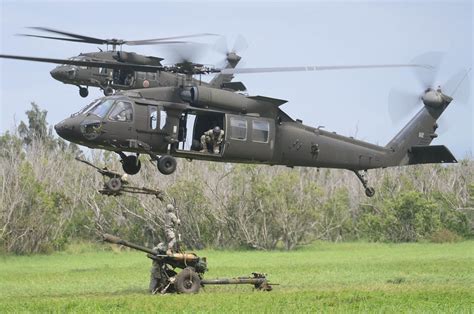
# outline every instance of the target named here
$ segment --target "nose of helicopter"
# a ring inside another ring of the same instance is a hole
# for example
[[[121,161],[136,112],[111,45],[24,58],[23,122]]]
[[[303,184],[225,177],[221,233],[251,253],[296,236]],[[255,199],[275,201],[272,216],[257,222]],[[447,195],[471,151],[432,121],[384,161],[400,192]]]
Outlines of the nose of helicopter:
[[[69,79],[73,79],[74,77],[74,69],[72,69],[69,67],[61,66],[59,66],[50,71],[50,75],[55,79],[60,81],[64,81]]]
[[[67,140],[72,140],[74,137],[74,130],[75,128],[73,124],[68,121],[68,119],[67,119],[60,122],[54,126],[54,128],[57,134],[62,138],[63,138]]]

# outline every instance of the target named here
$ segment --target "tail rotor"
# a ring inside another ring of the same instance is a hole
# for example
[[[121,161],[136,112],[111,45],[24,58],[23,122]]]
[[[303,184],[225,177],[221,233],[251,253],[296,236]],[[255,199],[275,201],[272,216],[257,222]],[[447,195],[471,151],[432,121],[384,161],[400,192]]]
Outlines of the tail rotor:
[[[415,68],[415,74],[420,86],[418,91],[410,90],[391,89],[388,101],[388,109],[390,117],[393,123],[398,123],[409,115],[417,108],[420,103],[428,107],[444,109],[454,100],[458,103],[467,103],[470,91],[467,83],[470,71],[465,69],[459,71],[448,80],[443,83],[439,83],[438,74],[443,54],[439,52],[431,52],[422,55],[414,59],[413,62],[423,64],[429,64],[431,68]]]

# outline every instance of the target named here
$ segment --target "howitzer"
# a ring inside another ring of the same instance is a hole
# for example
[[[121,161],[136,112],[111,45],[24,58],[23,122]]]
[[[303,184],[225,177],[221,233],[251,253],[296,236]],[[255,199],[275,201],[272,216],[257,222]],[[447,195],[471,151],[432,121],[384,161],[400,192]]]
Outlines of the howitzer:
[[[136,244],[127,241],[112,235],[104,234],[103,236],[103,240],[110,243],[121,245],[128,247],[147,253],[147,257],[157,262],[158,263],[167,264],[175,268],[179,268],[183,269],[187,267],[193,267],[196,272],[203,274],[207,271],[207,263],[205,257],[201,258],[193,253],[178,253],[166,254],[166,251],[162,250],[162,251],[152,249]]]
[[[204,257],[200,257],[194,253],[178,253],[166,254],[165,249],[153,249],[132,243],[112,235],[104,234],[103,240],[110,243],[126,246],[146,253],[149,258],[153,260],[149,289],[153,294],[170,292],[187,293],[197,293],[202,286],[207,285],[240,284],[253,284],[256,290],[271,291],[272,287],[266,278],[266,275],[261,273],[252,273],[253,277],[241,277],[206,280],[202,278],[207,269],[207,259]],[[177,272],[177,268],[182,270]]]
[[[142,194],[155,195],[158,199],[163,200],[163,194],[161,190],[142,187],[138,187],[130,185],[127,179],[127,175],[112,170],[106,169],[108,167],[100,168],[89,162],[78,157],[75,157],[76,160],[94,168],[105,178],[109,179],[104,182],[104,187],[98,191],[102,194],[107,195],[117,196],[123,193]]]

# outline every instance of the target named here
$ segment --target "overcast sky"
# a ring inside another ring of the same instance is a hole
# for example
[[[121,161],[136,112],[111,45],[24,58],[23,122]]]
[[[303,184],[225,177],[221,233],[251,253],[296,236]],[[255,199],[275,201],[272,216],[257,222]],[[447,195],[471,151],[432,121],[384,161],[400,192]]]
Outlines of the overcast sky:
[[[417,56],[430,51],[443,51],[445,55],[438,74],[437,84],[441,84],[461,69],[472,68],[472,48],[473,10],[472,1],[438,1],[360,2],[356,1],[336,2],[203,2],[71,1],[65,2],[45,1],[1,1],[1,53],[58,58],[68,58],[83,52],[98,51],[96,46],[15,36],[26,31],[26,26],[43,26],[87,35],[107,38],[144,39],[202,32],[218,33],[227,37],[232,47],[232,39],[239,34],[244,35],[249,47],[241,53],[246,67],[396,63],[407,63]],[[261,95],[289,100],[282,108],[293,118],[301,118],[305,124],[316,126],[324,125],[326,129],[384,146],[410,118],[415,112],[410,112],[403,121],[392,123],[388,111],[388,96],[392,88],[413,92],[422,92],[411,69],[380,69],[369,70],[273,74],[241,74],[234,79],[243,81],[252,95]],[[24,114],[32,100],[48,111],[49,122],[53,125],[103,94],[97,89],[90,88],[90,96],[86,99],[79,97],[77,87],[63,84],[52,79],[49,72],[55,65],[0,59],[0,99],[1,103],[0,132],[11,129],[15,122],[25,118]],[[474,145],[473,106],[472,96],[467,103],[452,102],[440,122],[440,135],[432,144],[445,144],[459,159],[472,154]],[[166,53],[154,47],[123,48],[129,51],[162,56]],[[212,65],[220,59],[215,52],[196,60]],[[461,88],[472,91],[472,81]],[[412,105],[414,111],[422,107],[419,103]]]

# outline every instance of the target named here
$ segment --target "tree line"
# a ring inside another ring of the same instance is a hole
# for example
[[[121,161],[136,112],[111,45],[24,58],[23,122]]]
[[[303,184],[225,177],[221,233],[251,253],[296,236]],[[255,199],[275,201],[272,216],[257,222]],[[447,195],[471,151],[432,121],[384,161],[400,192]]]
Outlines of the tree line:
[[[177,172],[168,176],[161,175],[148,156],[141,156],[142,168],[139,174],[129,177],[130,183],[136,186],[159,188],[165,193],[165,201],[146,195],[105,196],[96,192],[105,183],[99,172],[73,159],[79,155],[98,166],[121,171],[121,165],[115,153],[95,150],[84,154],[77,145],[63,141],[55,136],[47,122],[47,113],[34,104],[27,112],[27,122],[21,122],[14,131],[0,135],[0,250],[6,253],[27,254],[60,250],[73,241],[95,241],[104,233],[110,233],[151,247],[165,239],[163,227],[165,206],[168,201],[177,205],[182,223],[179,230],[183,244],[189,249],[203,248],[274,249],[292,249],[315,240],[338,241],[352,241],[356,240],[394,242],[431,241],[453,241],[474,236],[474,161],[470,159],[461,160],[457,165],[423,165],[369,171],[370,183],[378,190],[374,198],[367,198],[359,182],[352,172],[342,170],[219,163],[179,160]]]

